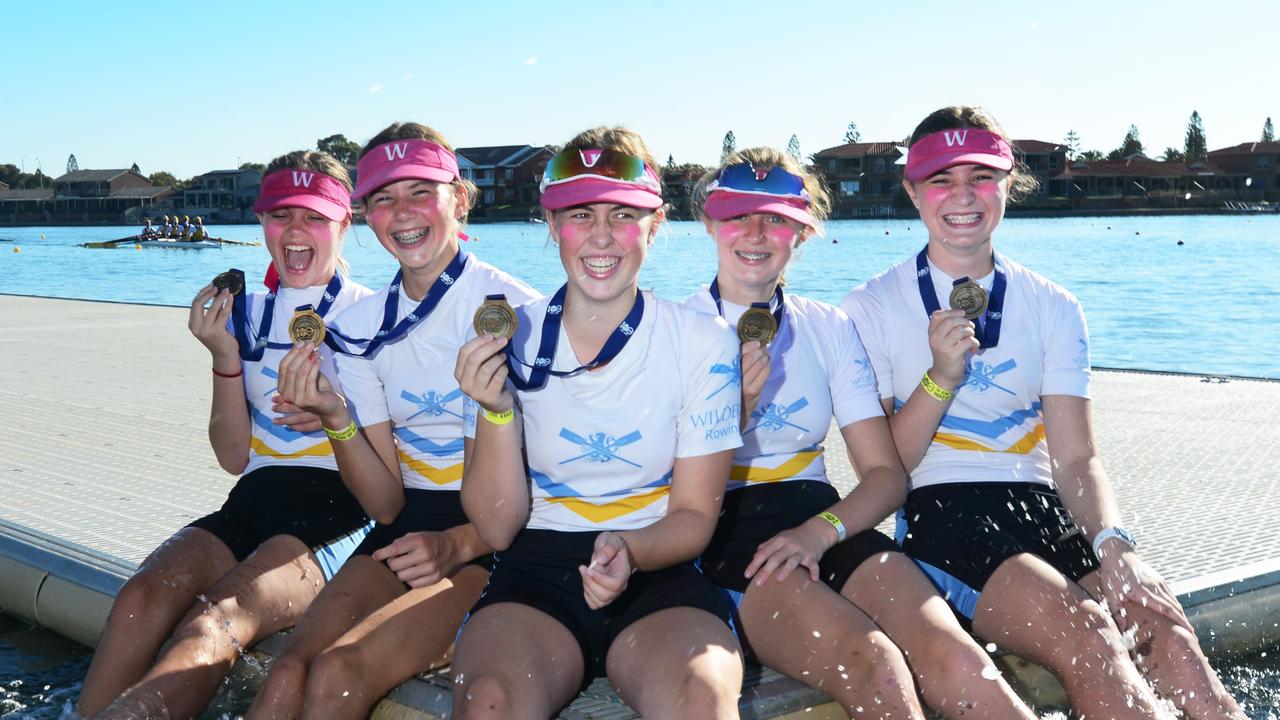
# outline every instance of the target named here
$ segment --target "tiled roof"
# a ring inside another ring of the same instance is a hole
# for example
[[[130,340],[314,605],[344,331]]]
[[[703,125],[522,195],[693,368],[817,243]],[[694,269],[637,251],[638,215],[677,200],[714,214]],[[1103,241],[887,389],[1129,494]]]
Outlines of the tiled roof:
[[[815,159],[862,157],[880,155],[898,157],[902,155],[898,148],[906,143],[890,142],[873,142],[871,143],[852,143],[825,149],[814,154]]]
[[[82,170],[66,173],[59,177],[54,179],[54,182],[66,183],[67,182],[108,182],[123,174],[130,173],[131,169]]]
[[[53,196],[53,190],[50,186],[49,188],[19,189],[0,190],[0,202],[7,201],[13,202],[33,200],[50,200]]]
[[[1062,144],[1030,139],[1016,139],[1012,141],[1015,148],[1025,153],[1043,153],[1064,152],[1068,149]]]
[[[1219,174],[1221,170],[1210,164],[1160,161],[1138,156],[1127,159],[1089,162],[1077,161],[1070,164],[1060,177],[1115,176],[1177,177],[1212,174]]]
[[[517,166],[546,148],[544,146],[518,145],[492,146],[468,148],[460,148],[456,151],[458,155],[464,156],[478,167],[505,166]]]
[[[1280,153],[1280,141],[1275,141],[1271,142],[1254,142],[1242,143],[1238,145],[1220,149],[1208,152],[1210,156],[1221,154],[1244,154],[1267,153]]]

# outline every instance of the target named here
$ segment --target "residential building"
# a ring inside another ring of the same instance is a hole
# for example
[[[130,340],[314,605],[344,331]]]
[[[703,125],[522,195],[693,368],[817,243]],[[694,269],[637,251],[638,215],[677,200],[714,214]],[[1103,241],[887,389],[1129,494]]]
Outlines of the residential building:
[[[1238,200],[1280,202],[1280,142],[1250,142],[1209,152],[1208,161],[1218,168],[1231,179],[1232,188],[1241,195]]]
[[[1022,139],[1011,142],[1016,157],[1021,161],[1026,171],[1038,180],[1037,196],[1060,196],[1068,194],[1066,181],[1058,178],[1067,166],[1067,147],[1061,144],[1029,139]]]
[[[478,187],[477,209],[481,215],[492,214],[528,215],[538,204],[540,196],[538,188],[546,164],[553,155],[552,149],[546,146],[517,145],[459,148],[456,153],[459,157],[460,170],[464,159],[470,164],[471,178]]]
[[[1072,162],[1053,182],[1064,186],[1072,208],[1090,210],[1191,207],[1196,206],[1219,207],[1225,199],[1235,199],[1232,180],[1213,164],[1200,162],[1159,161],[1137,154],[1123,159],[1088,162],[1080,160]]]
[[[687,164],[678,166],[666,166],[661,169],[661,177],[664,190],[664,197],[670,208],[668,217],[674,220],[695,219],[691,201],[694,187],[709,168],[695,164]]]
[[[888,142],[849,143],[820,151],[812,157],[815,168],[826,183],[832,198],[832,218],[874,217],[893,217],[901,209],[911,207],[901,184],[903,176],[904,143]]]
[[[182,191],[183,213],[193,217],[200,216],[208,224],[223,222],[245,222],[254,220],[252,209],[261,185],[261,173],[254,169],[212,170],[194,178],[191,185]]]
[[[170,186],[154,186],[141,174],[130,169],[107,169],[103,170],[79,170],[67,173],[53,180],[53,193],[51,214],[54,221],[73,222],[102,222],[123,219],[146,212],[146,208],[163,202],[174,194]]]
[[[41,188],[0,190],[0,224],[9,225],[28,225],[47,224],[51,222],[50,213],[54,192],[51,187]]]

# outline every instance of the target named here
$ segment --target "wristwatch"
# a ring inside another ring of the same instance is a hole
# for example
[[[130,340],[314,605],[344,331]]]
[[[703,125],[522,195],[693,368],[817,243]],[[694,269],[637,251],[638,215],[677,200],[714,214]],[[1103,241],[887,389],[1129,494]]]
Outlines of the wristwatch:
[[[1099,556],[1099,549],[1104,541],[1110,538],[1114,537],[1119,539],[1134,549],[1138,546],[1138,542],[1135,536],[1123,528],[1115,526],[1102,529],[1093,539],[1092,546],[1095,556]]]

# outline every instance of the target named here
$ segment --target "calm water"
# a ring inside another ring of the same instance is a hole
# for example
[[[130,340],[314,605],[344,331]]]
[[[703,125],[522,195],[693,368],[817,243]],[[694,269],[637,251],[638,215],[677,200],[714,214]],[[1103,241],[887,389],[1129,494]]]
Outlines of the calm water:
[[[1280,378],[1280,328],[1275,309],[1280,303],[1280,274],[1265,270],[1280,264],[1280,214],[1249,216],[1125,217],[1005,220],[996,241],[1001,252],[1064,285],[1082,300],[1088,317],[1095,366]],[[184,306],[211,276],[233,265],[255,273],[267,265],[264,247],[228,247],[213,250],[83,249],[77,243],[113,239],[134,231],[130,228],[0,228],[0,269],[0,292]],[[927,237],[919,221],[892,221],[842,221],[829,224],[827,236],[806,243],[787,276],[793,291],[836,304],[851,288],[922,247]],[[519,276],[547,293],[563,282],[563,271],[544,227],[536,224],[474,225],[475,240],[464,245],[468,251]],[[682,298],[715,274],[714,248],[699,223],[669,223],[642,272],[642,284],[667,297]],[[360,226],[349,233],[346,252],[356,279],[374,289],[387,284],[396,266],[367,228]],[[245,241],[262,239],[257,226],[212,227],[214,235]]]
[[[1198,217],[1032,219],[1004,221],[997,241],[1001,252],[1051,277],[1081,298],[1088,316],[1096,366],[1280,378],[1280,323],[1275,323],[1280,296],[1280,276],[1267,270],[1280,262],[1280,216],[1206,216]],[[262,247],[191,251],[144,249],[95,250],[75,247],[78,243],[114,239],[134,231],[129,228],[0,228],[0,293],[186,306],[196,289],[225,268],[266,269],[266,253]],[[793,291],[836,304],[855,285],[920,249],[926,237],[919,221],[843,221],[830,224],[826,237],[808,242],[787,275]],[[89,661],[85,648],[0,614],[0,718],[57,718],[66,702],[73,700]],[[554,290],[564,276],[543,226],[531,224],[473,226],[475,238],[465,249],[514,273],[544,291]],[[644,270],[642,284],[669,298],[681,298],[714,275],[715,253],[700,224],[672,223],[665,230]],[[1280,720],[1280,651],[1251,658],[1219,661],[1218,670],[1254,720]],[[348,237],[346,254],[357,280],[375,289],[388,282],[396,267],[367,228],[357,226]],[[257,226],[212,227],[214,235],[245,241],[261,241]],[[216,709],[207,716],[216,718],[228,709]]]

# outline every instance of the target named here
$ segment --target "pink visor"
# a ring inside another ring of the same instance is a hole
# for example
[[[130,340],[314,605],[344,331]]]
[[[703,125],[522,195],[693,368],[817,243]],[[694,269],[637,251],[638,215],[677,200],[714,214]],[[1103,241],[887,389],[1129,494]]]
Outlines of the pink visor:
[[[925,136],[909,148],[905,176],[911,182],[918,182],[946,168],[963,164],[974,164],[1004,171],[1010,171],[1014,165],[1014,155],[1008,142],[996,133],[975,128],[961,128],[942,131]]]
[[[455,154],[441,145],[424,140],[411,139],[391,141],[373,148],[358,160],[356,188],[351,198],[360,200],[378,189],[393,182],[406,179],[419,179],[442,183],[448,183],[461,179]]]
[[[335,222],[340,222],[350,217],[351,195],[344,185],[326,174],[305,169],[287,168],[268,173],[262,180],[258,197],[251,210],[256,213],[268,212],[281,207],[299,207],[312,210]]]
[[[814,219],[808,208],[808,203],[804,198],[783,196],[761,193],[718,189],[709,193],[703,205],[703,212],[711,219],[721,221],[747,214],[764,213],[778,215],[811,227],[814,225]]]
[[[610,203],[644,209],[658,209],[664,204],[660,192],[656,189],[659,185],[656,176],[649,182],[633,183],[600,176],[580,176],[575,178],[546,186],[541,195],[541,204],[544,209],[554,210],[595,203]],[[652,174],[652,170],[646,170],[646,174]]]

